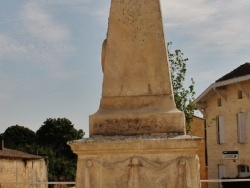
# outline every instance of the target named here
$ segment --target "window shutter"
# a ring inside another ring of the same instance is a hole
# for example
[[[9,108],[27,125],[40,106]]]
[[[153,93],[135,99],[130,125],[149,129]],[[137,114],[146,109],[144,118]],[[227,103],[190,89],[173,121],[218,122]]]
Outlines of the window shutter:
[[[218,144],[222,144],[225,143],[224,127],[224,117],[222,116],[218,116],[217,123],[218,134],[217,132],[218,136]]]
[[[218,179],[220,179],[224,177],[226,177],[226,166],[222,164],[218,165]],[[222,188],[223,187],[221,182],[220,184],[219,182],[219,187]]]
[[[247,126],[248,132],[246,133],[248,136],[248,142],[250,142],[250,136],[249,138],[250,134],[250,131],[249,133],[250,129],[250,112],[248,112],[247,117],[248,115],[247,122]]]
[[[225,165],[222,164],[218,165],[218,167],[219,179],[224,178],[222,177],[226,177],[226,169]]]
[[[245,143],[246,137],[246,114],[244,113],[239,113],[237,114],[238,132],[238,142],[241,143]]]

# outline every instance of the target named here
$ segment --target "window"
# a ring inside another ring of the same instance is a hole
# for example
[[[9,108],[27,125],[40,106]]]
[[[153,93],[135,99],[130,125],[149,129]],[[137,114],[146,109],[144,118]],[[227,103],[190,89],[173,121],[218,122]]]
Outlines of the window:
[[[222,164],[218,165],[218,179],[222,179],[222,178],[226,177],[226,166]],[[221,182],[220,184],[219,182],[219,187],[222,188],[223,187]]]
[[[217,107],[220,107],[222,105],[221,102],[221,98],[218,98],[217,101]]]
[[[245,143],[246,139],[246,114],[241,112],[237,114],[237,118],[238,130],[238,142],[241,143]]]
[[[249,166],[244,164],[240,164],[242,165],[238,165],[238,176],[241,177],[248,177],[249,175]]]
[[[238,99],[242,99],[243,98],[242,91],[243,90],[238,90]]]
[[[222,144],[225,143],[224,132],[224,117],[222,116],[218,116],[217,119],[217,142],[218,144]]]

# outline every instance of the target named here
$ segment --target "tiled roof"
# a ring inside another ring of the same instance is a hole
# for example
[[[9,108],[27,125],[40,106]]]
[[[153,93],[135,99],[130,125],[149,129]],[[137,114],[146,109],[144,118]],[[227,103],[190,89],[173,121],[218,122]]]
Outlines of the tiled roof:
[[[40,159],[44,158],[44,157],[36,155],[34,155],[23,152],[15,150],[5,148],[2,150],[0,150],[0,158],[12,158],[27,159]]]
[[[216,83],[222,81],[223,81],[234,78],[244,76],[249,74],[250,76],[250,62],[249,64],[248,62],[238,67],[229,73],[227,74],[215,81]]]
[[[250,63],[248,62],[238,67],[232,71],[220,78],[221,79],[216,80],[216,82],[212,84],[201,94],[195,99],[194,103],[199,104],[204,104],[209,97],[216,93],[216,88],[218,88],[231,84],[233,84],[250,80]]]

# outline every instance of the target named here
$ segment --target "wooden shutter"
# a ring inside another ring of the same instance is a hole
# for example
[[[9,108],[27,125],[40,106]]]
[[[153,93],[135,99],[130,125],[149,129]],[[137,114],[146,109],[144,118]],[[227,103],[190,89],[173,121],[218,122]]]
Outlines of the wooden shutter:
[[[222,164],[218,165],[218,179],[220,179],[224,177],[226,177],[226,166]],[[222,188],[223,188],[222,184],[220,183],[219,182],[219,187]]]
[[[225,143],[224,127],[224,117],[222,116],[218,116],[217,121],[217,130],[218,144],[222,144]]]
[[[238,132],[238,142],[241,143],[245,143],[246,139],[246,114],[241,112],[242,113],[238,113],[237,116]]]

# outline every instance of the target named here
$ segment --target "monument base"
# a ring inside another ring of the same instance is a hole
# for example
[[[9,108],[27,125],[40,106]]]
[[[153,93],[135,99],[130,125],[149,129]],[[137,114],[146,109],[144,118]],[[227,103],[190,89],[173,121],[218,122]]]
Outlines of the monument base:
[[[171,97],[167,95],[160,95],[158,96],[148,96],[126,97],[102,98],[100,106],[98,112],[90,116],[89,120],[90,136],[99,135],[111,136],[120,135],[130,135],[155,134],[161,133],[165,134],[174,133],[181,135],[185,135],[185,114],[176,108]]]
[[[200,188],[199,162],[196,153],[201,143],[202,139],[197,137],[187,136],[151,136],[144,135],[140,136],[96,136],[91,138],[69,142],[69,144],[74,153],[78,155],[76,184],[76,188],[132,188]]]

